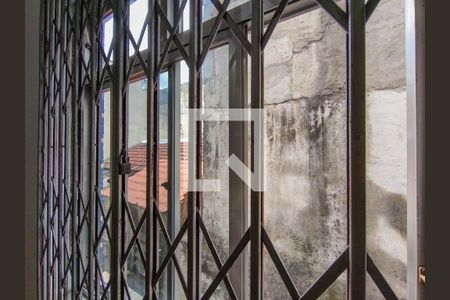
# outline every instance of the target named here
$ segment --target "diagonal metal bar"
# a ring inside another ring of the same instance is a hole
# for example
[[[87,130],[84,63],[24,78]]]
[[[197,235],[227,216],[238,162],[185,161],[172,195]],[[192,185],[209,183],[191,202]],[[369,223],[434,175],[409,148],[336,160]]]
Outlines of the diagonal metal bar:
[[[111,213],[111,209],[109,209],[105,217],[103,206],[98,195],[97,201],[97,205],[101,214],[101,216],[103,220],[103,224],[98,235],[98,236],[100,239],[102,235],[104,230],[106,230],[109,241],[111,241],[111,235],[108,225],[107,227],[108,223]]]
[[[234,263],[246,247],[250,240],[250,227],[245,233],[223,266],[219,271],[208,288],[205,292],[201,299],[202,300],[206,300],[210,298],[220,283],[224,278]]]
[[[262,241],[266,248],[274,264],[284,283],[289,293],[293,299],[299,299],[300,295],[293,282],[287,270],[279,256],[277,252],[264,227],[262,225],[261,228]]]
[[[228,12],[224,12],[224,19],[225,21],[229,26],[233,34],[239,41],[250,56],[251,54],[251,45],[250,43],[242,31]],[[221,3],[217,0],[211,0],[211,1],[218,11],[223,11],[223,7]]]
[[[77,233],[76,238],[78,242],[82,233],[82,229],[83,229],[85,222],[89,227],[89,223],[88,218],[89,206],[88,209],[84,211],[81,222],[78,226],[77,229]]]
[[[198,63],[197,67],[200,71],[201,68],[213,41],[217,34],[220,24],[221,24],[228,7],[230,2],[230,0],[225,0],[223,5],[222,10],[220,10],[218,15],[215,18],[214,23],[207,40],[202,50]]]
[[[104,289],[102,297],[101,296],[100,300],[107,299],[108,299],[108,292],[110,288],[111,285],[109,280],[105,288]]]
[[[168,40],[166,40],[166,44],[161,56],[160,61],[158,65],[154,74],[155,78],[160,74],[162,67],[163,66],[169,51],[170,47],[174,41],[175,36],[182,18],[182,13],[187,3],[187,0],[183,0],[183,1],[178,12],[178,19],[177,19],[173,29],[170,33]],[[182,56],[186,59],[186,62],[188,57],[186,52],[186,56]],[[161,17],[165,17],[167,16],[163,16]]]
[[[140,47],[143,40],[143,37],[148,27],[149,21],[150,23],[152,19],[154,14],[153,11],[147,11],[146,18],[145,16],[144,22],[139,34],[137,43],[135,45],[139,47],[135,47],[133,46],[135,53],[138,52],[140,52]],[[125,21],[124,23],[124,27],[128,29],[130,36],[135,42],[133,34],[130,32],[128,24],[126,23],[129,23]],[[133,53],[133,57],[135,56]],[[130,64],[131,66],[134,64]],[[128,7],[127,7],[128,9],[130,8]]]
[[[154,289],[152,290],[153,298],[154,299],[158,300],[159,299],[156,292],[156,289]]]
[[[314,0],[339,24],[347,33],[348,29],[348,18],[347,13],[342,10],[333,0]]]
[[[94,249],[96,250],[102,240],[104,231],[106,230],[109,242],[111,242],[111,236],[108,225],[108,222],[111,215],[111,210],[108,210],[108,212],[101,227],[96,241],[94,245]]]
[[[164,238],[167,244],[167,245],[171,246],[172,244],[169,234],[165,226],[160,213],[156,204],[156,202],[153,203],[155,203],[155,207],[154,211],[156,215],[159,224],[162,230]],[[181,283],[186,294],[187,292],[187,285],[177,258],[176,254],[174,254],[173,257],[173,261]]]
[[[394,292],[384,277],[381,272],[372,259],[368,253],[367,255],[367,271],[380,291],[382,293],[386,300],[397,300],[399,299]]]
[[[177,48],[185,61],[185,62],[189,62],[189,58],[187,53],[184,47],[179,39],[177,32],[176,34],[176,29],[172,27],[165,13],[158,3],[156,3],[156,7],[158,14],[159,14],[161,19],[169,32],[170,36],[172,36]],[[171,40],[168,42],[170,43],[173,41]],[[176,24],[179,25],[179,22]]]
[[[105,284],[102,273],[100,266],[98,262],[98,258],[96,254],[94,254],[95,256],[95,263],[98,275],[99,275],[98,277],[100,280],[101,287],[104,288],[105,286]]]
[[[148,26],[148,24],[151,20],[154,14],[149,12],[148,12],[144,21],[143,27],[141,29],[138,39],[137,43],[136,43],[132,34],[131,33],[127,24],[124,24],[125,28],[127,28],[129,37],[132,42],[132,45],[134,49],[134,52],[129,63],[128,70],[124,80],[127,83],[131,75],[135,64],[135,60],[137,56],[137,53],[140,52],[140,47],[142,43],[145,32]]]
[[[365,5],[366,17],[366,22],[367,22],[377,7],[380,2],[380,0],[368,0]]]
[[[185,222],[181,228],[177,236],[172,244],[169,249],[167,254],[161,264],[154,277],[153,284],[154,286],[158,282],[164,271],[164,270],[168,263],[172,258],[184,234],[187,229],[187,222]]]
[[[147,77],[150,78],[150,72],[145,61],[140,52],[141,51],[136,51],[134,55],[135,56],[137,56]],[[139,49],[138,45],[137,45],[129,28],[127,27],[129,26],[124,26],[126,32],[132,45],[135,49]]]
[[[106,70],[107,70],[111,79],[113,80],[113,73],[110,67],[110,64],[109,64],[111,57],[113,49],[113,47],[110,47],[107,55],[104,51],[104,48],[101,46],[99,47],[98,47],[100,51],[100,55],[101,55],[103,60],[104,60],[105,65],[102,70],[102,73],[104,73],[106,68]],[[101,83],[103,83],[103,79],[102,78],[100,82]],[[113,44],[114,42],[114,36],[112,42]],[[103,75],[103,74],[101,76],[101,78],[105,77]],[[101,43],[99,40],[97,41],[101,44]],[[101,90],[100,88],[99,91]]]
[[[69,218],[71,214],[72,210],[72,202],[68,202],[68,205],[69,207],[66,212],[64,216],[65,221],[64,222],[63,227],[62,225],[62,230],[65,234],[66,232],[67,226],[70,225]]]
[[[72,271],[72,269],[71,265],[72,267],[73,256],[70,256],[69,259],[69,261],[65,271],[64,270],[64,275],[63,280],[64,284],[66,284],[69,278],[69,273],[73,272]]]
[[[129,291],[128,284],[125,277],[123,273],[123,271],[121,271],[122,285],[124,288],[124,290],[129,300],[131,300],[132,299]]]
[[[264,49],[268,42],[281,17],[284,10],[289,2],[289,0],[282,0],[278,6],[262,38],[262,44],[261,48]]]
[[[121,265],[124,265],[131,251],[131,250],[135,243],[136,243],[144,266],[145,266],[145,255],[141,245],[138,239],[138,236],[144,224],[144,222],[146,218],[146,214],[143,214],[138,223],[137,228],[135,225],[128,204],[127,199],[126,201],[125,196],[123,193],[123,202],[124,202],[123,206],[125,209],[126,214],[129,220],[129,223],[131,227],[132,231],[132,237],[122,257]]]
[[[84,285],[87,281],[89,270],[88,266],[85,266],[88,268],[84,269],[83,267],[83,276],[77,291],[76,298],[78,299],[82,299],[82,295],[84,291]],[[81,262],[83,261],[81,260],[80,260]]]
[[[204,224],[200,214],[197,209],[197,218],[201,231],[202,231],[208,246],[218,269],[218,270],[222,269],[223,266],[220,258],[213,243],[207,230]],[[233,299],[237,299],[237,297],[232,285],[231,284],[227,273],[224,278],[224,282],[229,293],[230,298]]]
[[[326,291],[337,278],[348,268],[349,262],[349,248],[347,247],[341,254],[328,268],[308,289],[300,298],[302,300],[314,300],[319,298],[322,293]]]

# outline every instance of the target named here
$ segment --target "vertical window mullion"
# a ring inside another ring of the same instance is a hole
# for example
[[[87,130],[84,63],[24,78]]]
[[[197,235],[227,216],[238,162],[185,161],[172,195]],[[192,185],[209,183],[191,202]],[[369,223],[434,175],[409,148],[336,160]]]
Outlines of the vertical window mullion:
[[[96,203],[97,169],[97,131],[97,112],[98,106],[96,105],[97,85],[97,73],[98,51],[96,39],[97,17],[97,4],[95,1],[90,4],[88,17],[89,19],[89,27],[90,57],[91,61],[90,70],[90,88],[88,102],[90,109],[90,117],[88,132],[89,130],[89,159],[90,163],[89,174],[89,214],[88,249],[88,262],[89,266],[88,287],[88,297],[93,298],[97,284],[95,280],[95,275],[94,244],[96,227],[97,227],[95,211]]]
[[[263,94],[263,55],[261,47],[261,42],[263,34],[263,3],[259,0],[252,0],[251,37],[251,45],[252,49],[251,56],[251,106],[253,115],[255,109],[262,109],[264,101]],[[251,219],[250,232],[251,236],[250,245],[250,298],[253,300],[261,299],[262,291],[262,247],[261,232],[262,220],[263,192],[251,190]],[[252,172],[262,172],[262,152],[255,156],[256,141],[262,142],[264,133],[261,126],[258,129],[252,121],[251,142],[251,168]],[[263,174],[259,174],[261,181]]]
[[[169,167],[168,178],[169,183],[168,216],[168,227],[170,237],[173,242],[180,229],[180,165],[181,148],[180,143],[180,89],[179,85],[180,79],[180,65],[177,63],[169,67],[168,74],[168,149],[169,153],[168,160]],[[180,296],[178,292],[179,288],[176,278],[176,273],[174,268],[174,264],[171,260],[167,267],[167,299],[178,299]],[[174,25],[179,16],[178,11],[179,13],[180,0],[167,1],[168,20]]]
[[[190,136],[195,138],[194,143],[188,143],[194,146],[189,148],[189,182],[188,203],[188,269],[187,273],[188,289],[188,299],[198,299],[199,258],[199,245],[197,215],[197,204],[200,193],[191,191],[195,181],[200,174],[200,147],[199,142],[201,138],[198,122],[194,124],[192,118],[189,119],[189,128]],[[197,0],[190,0],[190,19],[189,42],[189,109],[200,108],[199,74],[197,66],[197,62],[200,51],[201,37],[200,33],[201,19],[201,1]]]
[[[169,232],[172,241],[174,240],[180,229],[180,175],[181,165],[180,161],[181,157],[180,125],[180,90],[179,86],[180,78],[180,67],[178,63],[169,68],[169,99],[168,104],[169,118],[168,122],[169,126],[169,196],[168,214]],[[168,299],[179,299],[178,291],[179,289],[176,283],[176,276],[173,261],[168,266]]]
[[[160,42],[162,34],[160,16],[157,17],[155,17],[153,31],[154,36],[153,37],[153,63],[154,61],[153,70],[153,82],[151,91],[152,95],[151,99],[153,107],[151,113],[152,127],[153,131],[152,138],[152,146],[153,150],[152,155],[153,162],[152,166],[153,178],[152,177],[153,185],[153,199],[159,208],[159,95],[160,97],[159,88],[159,83],[160,73],[156,73],[156,72],[160,57]],[[152,226],[153,228],[153,234],[154,252],[152,253],[155,273],[159,265],[159,255],[160,243],[158,225],[157,218],[154,218]],[[158,283],[155,282],[154,288],[157,290]],[[159,0],[154,0],[158,3],[163,6]]]
[[[111,265],[111,276],[110,280],[111,288],[111,299],[119,299],[121,296],[121,275],[122,233],[122,204],[123,176],[119,175],[119,161],[121,152],[124,146],[123,133],[123,114],[124,106],[122,94],[123,90],[123,72],[124,68],[123,64],[124,58],[124,28],[123,24],[124,10],[124,0],[119,0],[113,2],[114,34],[114,54],[112,92],[111,110],[112,114],[111,147],[111,190],[112,228]]]
[[[47,229],[47,275],[47,298],[51,298],[53,295],[52,284],[53,276],[51,273],[51,267],[53,244],[51,220],[53,205],[53,193],[52,195],[53,187],[52,181],[53,173],[52,171],[53,167],[53,157],[52,153],[53,141],[53,128],[52,115],[54,95],[54,72],[53,74],[54,46],[54,5],[53,1],[50,2],[48,15],[50,28],[49,29],[49,61],[48,76],[49,80],[48,85],[48,110],[47,117],[48,121],[47,126],[47,135],[48,139],[47,146]]]
[[[122,3],[123,7],[123,11],[121,14],[123,17],[121,27],[122,25],[122,35],[120,39],[123,47],[123,54],[121,64],[120,76],[122,84],[120,91],[120,100],[122,103],[122,109],[120,115],[122,121],[119,134],[122,136],[122,143],[120,152],[120,156],[117,162],[118,164],[122,163],[124,158],[123,155],[128,156],[128,133],[129,121],[128,112],[129,108],[128,93],[128,88],[129,82],[125,80],[125,77],[128,69],[129,53],[129,38],[125,27],[130,28],[129,22],[130,16],[130,0],[123,0]],[[128,204],[128,183],[128,174],[120,174],[120,184],[122,189],[119,195],[119,202],[121,207],[120,222],[120,242],[120,276],[121,296],[124,300],[126,293],[125,289],[129,289],[127,285],[128,269],[128,262],[124,255],[125,250],[128,246],[129,239],[131,239],[132,232],[127,232],[127,222],[131,223],[133,221],[128,219],[124,206]]]
[[[148,10],[153,16],[147,26],[148,30],[148,43],[147,60],[151,77],[147,79],[147,142],[146,149],[147,157],[146,168],[147,170],[146,179],[146,242],[145,291],[147,299],[154,299],[155,295],[154,289],[155,285],[153,279],[158,265],[155,254],[159,246],[154,239],[156,230],[156,219],[154,211],[155,192],[156,188],[154,184],[154,180],[155,174],[153,166],[155,165],[154,152],[155,148],[154,139],[155,128],[153,118],[154,120],[155,72],[157,64],[156,57],[154,50],[159,44],[157,31],[158,31],[157,21],[158,17],[156,11],[157,0],[148,0]]]
[[[230,251],[236,247],[248,227],[248,186],[233,172],[229,172],[229,233],[229,247]],[[247,55],[244,48],[233,38],[230,38],[229,43],[229,109],[243,109],[247,107],[247,89],[246,85],[247,79]],[[229,122],[229,156],[233,154],[245,164],[247,165],[248,161],[248,122]],[[236,292],[237,299],[245,299],[247,290],[246,283],[248,277],[248,273],[246,252],[245,249],[230,270],[230,280]],[[243,25],[240,29],[246,29]]]
[[[64,59],[65,45],[64,38],[66,34],[65,31],[65,15],[64,11],[65,7],[65,1],[61,0],[59,4],[59,17],[58,19],[60,35],[59,53],[59,105],[58,114],[59,122],[58,126],[59,130],[59,134],[58,161],[59,159],[58,168],[58,299],[62,299],[64,296],[63,292],[64,292],[63,286],[64,286],[63,278],[64,272],[64,253],[63,242],[64,234],[63,236],[64,212],[64,187],[63,182],[66,163],[64,153],[65,142],[64,117],[63,107],[65,98],[65,68]]]
[[[80,7],[81,3],[78,1],[73,5],[75,6],[74,21],[75,26],[74,30],[73,57],[72,63],[73,67],[73,74],[74,78],[72,98],[73,115],[72,120],[72,155],[73,159],[72,180],[72,217],[71,224],[72,262],[72,276],[71,299],[75,299],[75,295],[78,284],[78,276],[79,270],[78,257],[77,242],[76,235],[77,237],[78,214],[78,197],[79,192],[78,187],[79,160],[78,153],[78,134],[79,130],[78,126],[79,120],[78,109],[79,81],[80,73],[79,69],[80,65],[80,54],[79,50],[81,33],[80,30]]]
[[[348,200],[349,210],[349,247],[350,251],[349,268],[349,288],[348,295],[349,299],[365,299],[366,295],[366,144],[366,98],[365,100],[366,90],[365,82],[366,78],[365,57],[365,24],[366,20],[365,13],[365,0],[349,0],[348,5],[348,17],[349,23],[347,49],[348,62],[347,66],[348,88],[348,148],[349,196]]]

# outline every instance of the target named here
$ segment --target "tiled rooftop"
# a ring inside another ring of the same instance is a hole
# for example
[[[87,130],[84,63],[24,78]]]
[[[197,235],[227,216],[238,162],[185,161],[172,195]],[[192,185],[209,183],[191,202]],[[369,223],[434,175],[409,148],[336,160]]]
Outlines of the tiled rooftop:
[[[146,156],[147,158],[146,144],[142,143],[128,149],[128,153],[130,160],[132,170],[132,174],[128,176],[128,202],[143,208],[146,207]],[[163,212],[167,211],[168,190],[161,184],[166,183],[168,178],[168,143],[160,144],[159,149],[159,210]],[[188,146],[187,142],[181,142],[181,148],[180,171],[180,200],[182,203],[187,191],[188,167]],[[110,194],[110,189],[108,187],[103,190],[102,194],[108,198]]]

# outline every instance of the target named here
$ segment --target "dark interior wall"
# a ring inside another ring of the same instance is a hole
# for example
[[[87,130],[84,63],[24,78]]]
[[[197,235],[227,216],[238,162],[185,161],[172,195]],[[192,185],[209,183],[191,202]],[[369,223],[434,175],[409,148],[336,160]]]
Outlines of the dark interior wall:
[[[25,287],[25,299],[37,299],[37,217],[38,151],[38,124],[39,76],[39,0],[26,0],[25,3]]]

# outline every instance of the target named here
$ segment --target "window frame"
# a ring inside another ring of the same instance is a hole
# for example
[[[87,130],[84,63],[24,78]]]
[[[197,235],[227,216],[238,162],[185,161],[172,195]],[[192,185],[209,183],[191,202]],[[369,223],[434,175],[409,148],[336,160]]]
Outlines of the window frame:
[[[84,219],[94,220],[93,209],[94,187],[92,179],[98,171],[93,161],[96,154],[86,147],[95,144],[92,121],[96,120],[95,113],[95,104],[88,101],[97,91],[97,78],[87,78],[86,73],[96,74],[100,66],[95,63],[83,65],[84,60],[98,61],[94,28],[84,27],[88,24],[96,24],[98,7],[86,8],[84,1],[74,3],[67,0],[59,4],[53,0],[44,0],[42,11],[42,32],[43,40],[41,52],[41,110],[40,143],[42,158],[40,164],[41,185],[39,210],[41,214],[40,257],[41,298],[54,296],[60,292],[93,295],[96,287],[89,283],[87,288],[82,284],[86,277],[88,282],[94,278],[93,250],[91,246],[94,226],[88,228],[87,238],[79,243],[88,245],[88,269],[84,270],[78,238],[82,230]],[[408,255],[413,254],[408,260],[408,294],[420,299],[422,290],[416,282],[417,264],[423,262],[423,234],[422,230],[423,198],[423,78],[422,74],[423,54],[422,10],[418,0],[407,0],[407,66],[408,92],[412,105],[408,107],[408,134],[413,137],[408,148],[408,179],[408,222]],[[365,198],[362,190],[364,177],[365,145],[359,139],[364,132],[365,119],[357,116],[354,123],[349,122],[349,166],[351,195],[349,199],[349,244],[346,263],[349,270],[349,298],[357,298],[365,293],[365,275],[367,264],[365,247],[365,220],[364,216]],[[126,121],[121,120],[121,115],[126,109],[126,92],[122,95],[116,91],[125,91],[128,84],[144,75],[144,67],[139,62],[133,67],[131,79],[123,83],[123,73],[130,61],[130,57],[125,58],[128,45],[123,28],[126,17],[120,14],[126,5],[124,1],[115,1],[108,11],[117,17],[115,23],[116,38],[126,41],[123,46],[116,42],[114,57],[122,58],[111,64],[115,80],[107,75],[101,89],[115,91],[111,98],[113,117],[111,161],[119,157],[121,148],[126,148]],[[349,38],[347,42],[350,112],[364,113],[365,97],[361,94],[364,86],[365,72],[363,60],[365,56],[365,21],[372,13],[379,1],[350,0],[345,15],[348,25],[347,32]],[[263,29],[277,12],[276,9],[284,0],[266,0],[245,3],[228,11],[239,27],[253,31],[252,40],[262,39]],[[111,290],[112,298],[117,298],[124,293],[120,275],[123,220],[119,194],[125,189],[124,178],[118,176],[118,167],[113,162],[111,173],[117,199],[113,202],[112,233],[114,237]],[[254,244],[262,246],[260,227],[261,215],[252,207],[244,208],[252,211],[251,226],[257,225],[259,229],[251,233],[252,254],[249,262],[256,271],[250,270],[252,298],[259,299],[261,295],[260,263],[256,259],[262,255]],[[66,184],[72,196],[71,223],[71,259],[74,263],[68,270],[61,268],[71,261],[63,255],[55,256],[64,250],[61,241],[67,238],[62,204],[56,198],[56,190],[61,191]],[[190,22],[202,29],[198,33],[188,30],[178,35],[183,47],[198,53],[198,47],[189,41],[199,44],[207,38],[215,17],[199,24],[199,19]],[[289,2],[281,16],[281,20],[321,7],[330,12],[330,0],[295,0]],[[252,73],[262,72],[262,46],[251,43],[252,55],[259,56],[251,58]],[[211,49],[229,42],[232,30],[226,25],[222,24]],[[182,57],[176,46],[172,45],[163,68],[171,70]],[[252,98],[252,105],[260,106],[261,92],[260,79],[252,80],[251,88],[259,94]],[[231,91],[242,102],[246,97],[246,80],[241,80],[241,88]],[[189,284],[189,296],[198,298],[198,282],[194,279]],[[244,64],[233,71],[233,80],[245,78]],[[191,270],[198,270],[198,254],[190,250]],[[157,40],[150,46],[158,53],[163,49],[168,40]],[[72,149],[68,149],[69,141],[65,142],[64,152],[57,152],[56,147],[71,137],[73,141]],[[144,58],[144,64],[151,64],[151,54],[148,49],[140,52]],[[198,237],[198,230],[193,229],[196,224],[193,220],[189,225],[189,236]],[[260,207],[261,194],[252,194],[250,201]],[[73,272],[70,291],[67,277],[62,282],[63,272]],[[70,89],[72,102],[69,106],[61,100]],[[83,45],[86,33],[95,41],[92,45]],[[246,50],[236,49],[243,62],[247,59]],[[318,281],[313,292],[323,289],[325,283]],[[190,93],[198,91],[197,83],[192,83]],[[64,133],[61,128],[70,124],[74,125]],[[199,245],[196,237],[190,245],[194,247]],[[170,172],[175,172],[177,166],[174,162]],[[70,166],[65,165],[70,158],[74,158]],[[75,76],[64,74],[66,68]],[[356,194],[361,203],[351,199]],[[70,35],[59,34],[72,31],[72,42]],[[89,203],[90,211],[81,207]],[[83,14],[91,9],[94,15]],[[92,48],[92,57],[85,56]],[[177,119],[175,107],[174,112],[172,121]],[[57,190],[50,185],[57,181]],[[83,195],[88,195],[88,202],[84,202]],[[57,223],[49,222],[55,216]],[[50,239],[57,234],[57,241]],[[73,63],[69,67],[68,56]],[[196,99],[192,99],[192,105],[196,105]],[[409,15],[413,10],[418,15]],[[147,130],[152,131],[157,123]],[[149,205],[150,217],[153,208]],[[191,272],[190,277],[199,276]],[[172,76],[178,76],[176,69]],[[147,226],[154,225],[148,220]],[[152,270],[146,270],[150,275]]]

